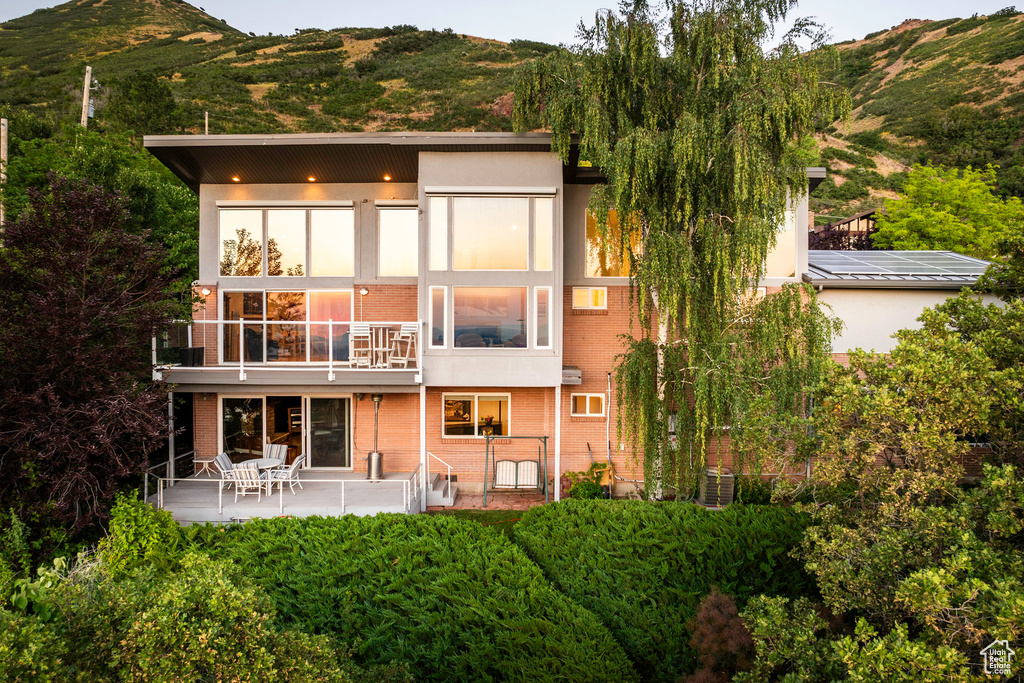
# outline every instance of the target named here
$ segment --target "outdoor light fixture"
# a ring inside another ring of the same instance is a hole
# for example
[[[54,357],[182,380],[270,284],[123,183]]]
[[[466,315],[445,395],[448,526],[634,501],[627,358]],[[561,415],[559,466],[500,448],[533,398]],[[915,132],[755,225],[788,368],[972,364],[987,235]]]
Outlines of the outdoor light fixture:
[[[240,177],[238,176],[234,176],[230,179],[234,182],[240,182]]]
[[[201,294],[202,294],[204,298],[209,296],[211,294],[211,290],[207,287],[203,287],[201,290]]]
[[[315,177],[311,175],[306,179],[310,182],[315,182],[316,180],[316,178]]]
[[[383,180],[386,181],[391,181],[391,176],[387,174],[386,173],[383,177]]]
[[[359,291],[360,295],[364,296],[368,294],[369,290],[365,287],[361,287]]]

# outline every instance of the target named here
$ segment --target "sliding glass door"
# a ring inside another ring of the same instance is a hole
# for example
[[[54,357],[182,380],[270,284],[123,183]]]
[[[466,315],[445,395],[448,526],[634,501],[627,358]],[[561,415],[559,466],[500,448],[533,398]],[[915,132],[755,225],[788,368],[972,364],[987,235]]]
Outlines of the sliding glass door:
[[[350,442],[351,428],[350,416],[351,398],[309,398],[308,402],[309,410],[309,463],[310,467],[329,468],[348,468],[352,467]]]

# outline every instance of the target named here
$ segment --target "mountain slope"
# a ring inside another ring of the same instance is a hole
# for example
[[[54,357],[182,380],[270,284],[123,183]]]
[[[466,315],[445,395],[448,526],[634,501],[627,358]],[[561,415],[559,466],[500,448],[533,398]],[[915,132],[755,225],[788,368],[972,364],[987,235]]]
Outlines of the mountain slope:
[[[852,90],[854,109],[849,122],[836,122],[819,141],[823,159],[833,173],[815,194],[814,208],[821,213],[840,216],[880,205],[882,199],[901,189],[903,173],[913,163],[929,162],[957,166],[999,164],[1001,191],[1024,197],[1024,157],[1021,152],[1024,135],[1024,15],[1008,9],[988,17],[931,21],[910,20],[892,29],[871,34],[864,39],[839,45],[842,65],[829,77]]]
[[[0,102],[68,116],[77,110],[84,67],[87,62],[102,85],[96,94],[97,125],[104,126],[104,109],[116,80],[138,71],[153,72],[169,86],[181,110],[181,130],[199,131],[204,111],[210,111],[211,132],[314,132],[348,130],[442,129],[508,129],[513,65],[555,48],[526,40],[508,44],[441,31],[419,31],[410,26],[376,29],[304,29],[292,35],[249,36],[181,0],[78,0],[0,24]]]

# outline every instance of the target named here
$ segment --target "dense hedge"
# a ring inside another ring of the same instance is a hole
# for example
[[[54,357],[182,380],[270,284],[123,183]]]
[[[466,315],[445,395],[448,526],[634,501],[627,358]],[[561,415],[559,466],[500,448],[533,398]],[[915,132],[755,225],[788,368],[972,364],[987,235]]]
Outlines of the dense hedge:
[[[623,650],[597,618],[552,588],[536,565],[502,535],[469,522],[445,516],[379,515],[365,518],[355,517],[257,520],[227,530],[205,528],[196,539],[212,555],[230,560],[244,575],[264,589],[285,625],[309,632],[335,635],[345,642],[357,642],[357,659],[369,665],[392,661],[407,662],[417,681],[555,681],[629,681],[637,678]]]
[[[515,528],[516,538],[556,587],[602,620],[626,651],[643,680],[673,681],[694,669],[696,657],[690,647],[686,622],[694,616],[700,599],[715,585],[724,593],[734,595],[742,606],[749,597],[759,594],[798,596],[814,592],[812,581],[789,552],[798,545],[809,518],[788,508],[733,505],[717,513],[692,504],[565,500],[559,504],[532,508]]]

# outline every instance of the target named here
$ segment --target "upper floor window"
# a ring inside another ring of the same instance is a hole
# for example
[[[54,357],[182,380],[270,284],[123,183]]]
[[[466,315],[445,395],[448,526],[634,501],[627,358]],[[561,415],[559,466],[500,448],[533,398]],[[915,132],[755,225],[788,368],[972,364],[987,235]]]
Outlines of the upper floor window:
[[[507,196],[437,196],[429,198],[429,270],[482,271],[551,271],[553,262],[554,201],[551,197]],[[449,264],[449,239],[451,259]]]
[[[629,277],[631,272],[628,254],[622,253],[622,229],[617,211],[613,209],[609,212],[607,234],[603,236],[595,215],[588,210],[586,216],[585,250],[586,254],[585,277]],[[634,233],[631,247],[639,250],[640,243],[638,234]]]
[[[220,209],[220,275],[248,277],[296,277],[309,275],[321,277],[352,277],[354,273],[354,211],[349,208],[327,209]]]
[[[382,277],[416,277],[418,273],[418,231],[419,213],[417,207],[383,207],[378,209],[378,275]]]

